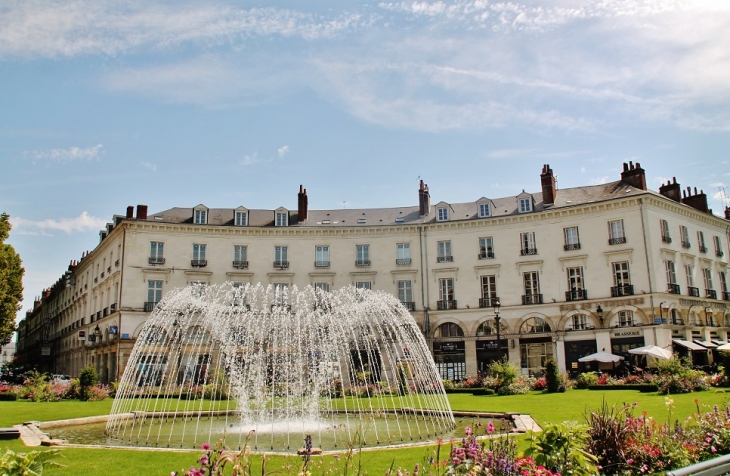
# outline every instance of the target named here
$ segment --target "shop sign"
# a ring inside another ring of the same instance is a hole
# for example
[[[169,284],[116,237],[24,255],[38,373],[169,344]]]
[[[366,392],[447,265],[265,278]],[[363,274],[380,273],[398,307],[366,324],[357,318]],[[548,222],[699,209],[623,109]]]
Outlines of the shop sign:
[[[49,346],[42,346],[41,351],[41,355],[44,356],[50,356],[51,354],[51,347]]]
[[[434,342],[434,353],[457,353],[464,352],[465,348],[464,342]]]
[[[90,334],[88,338],[88,342],[90,343],[94,343],[96,339],[96,336],[94,334]]]
[[[116,335],[118,332],[118,326],[114,325],[111,325],[109,329],[109,334],[112,335]]]
[[[612,332],[612,337],[639,337],[643,336],[643,332],[641,330],[637,330],[633,329],[635,330],[617,330]]]
[[[79,341],[83,341],[86,340],[86,332],[85,330],[82,330],[78,331],[78,339]]]

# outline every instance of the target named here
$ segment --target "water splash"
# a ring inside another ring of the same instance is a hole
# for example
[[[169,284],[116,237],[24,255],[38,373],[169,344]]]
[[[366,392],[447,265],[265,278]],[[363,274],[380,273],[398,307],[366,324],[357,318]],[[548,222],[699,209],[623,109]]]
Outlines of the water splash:
[[[426,440],[448,433],[456,425],[438,373],[419,327],[399,301],[389,294],[347,287],[330,293],[309,286],[303,289],[227,284],[206,286],[194,285],[168,293],[149,317],[139,335],[124,372],[106,429],[107,436],[118,443],[136,446],[192,447],[224,437],[227,445],[279,451],[294,451],[308,434],[322,450]]]

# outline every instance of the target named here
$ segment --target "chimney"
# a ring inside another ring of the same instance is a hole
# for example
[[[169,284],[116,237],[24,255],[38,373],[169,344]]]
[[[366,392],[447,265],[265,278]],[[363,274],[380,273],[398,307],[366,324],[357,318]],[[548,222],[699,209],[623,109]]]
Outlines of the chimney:
[[[42,299],[46,299],[46,298],[50,297],[51,292],[50,288],[47,288],[42,291]]]
[[[308,199],[306,189],[303,188],[303,185],[300,184],[300,189],[298,195],[298,222],[302,223],[307,220],[308,210]]]
[[[136,218],[139,220],[146,220],[147,218],[147,213],[148,209],[147,205],[137,205],[137,214]]]
[[[553,205],[556,197],[557,192],[556,181],[552,170],[548,164],[544,164],[541,175],[541,179],[543,202],[545,206]]]
[[[676,181],[676,177],[673,177],[672,182],[668,181],[666,185],[662,185],[659,189],[659,193],[664,196],[668,198],[677,202],[681,202],[680,185]]]
[[[420,216],[425,216],[429,213],[430,209],[430,195],[428,190],[428,186],[422,180],[420,181],[419,196],[419,212]]]
[[[726,220],[730,220],[730,206],[726,206],[724,212],[725,218]]]
[[[630,161],[629,164],[623,163],[623,171],[621,175],[621,180],[630,185],[638,189],[647,190],[645,172],[637,161],[635,168],[632,161]]]
[[[698,194],[696,186],[694,189],[694,195],[692,192],[691,188],[689,186],[686,191],[683,195],[681,202],[699,211],[706,213],[712,213],[708,206],[707,197],[702,190]]]
[[[127,209],[126,214],[126,218],[130,219],[133,218],[134,208],[133,206],[128,206]]]

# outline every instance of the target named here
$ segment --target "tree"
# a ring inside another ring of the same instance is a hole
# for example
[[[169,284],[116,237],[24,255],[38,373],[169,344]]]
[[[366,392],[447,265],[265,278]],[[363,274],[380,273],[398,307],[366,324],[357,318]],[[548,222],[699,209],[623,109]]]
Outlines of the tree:
[[[23,287],[22,282],[24,271],[20,257],[11,245],[3,243],[9,236],[11,228],[8,214],[4,213],[0,217],[0,345],[8,344],[16,327],[16,316],[21,307]]]

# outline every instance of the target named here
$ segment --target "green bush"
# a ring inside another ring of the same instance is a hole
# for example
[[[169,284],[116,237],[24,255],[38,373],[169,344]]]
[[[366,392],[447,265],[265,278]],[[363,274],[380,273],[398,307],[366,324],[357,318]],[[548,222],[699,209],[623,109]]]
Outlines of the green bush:
[[[28,453],[17,453],[7,448],[5,452],[0,458],[0,474],[7,475],[32,475],[37,476],[41,475],[45,466],[63,466],[51,460],[59,455],[59,450],[55,449],[40,451],[31,451]]]
[[[547,393],[555,393],[560,391],[564,392],[566,388],[564,384],[561,385],[562,381],[558,364],[556,360],[551,358],[545,361],[546,377],[546,381],[547,385],[546,390]]]
[[[98,380],[98,374],[93,366],[87,366],[80,371],[79,378],[79,398],[82,400],[89,400],[91,396],[91,387],[95,386]]]
[[[588,388],[592,386],[598,385],[598,377],[595,372],[586,372],[578,375],[575,382],[576,388],[580,389],[584,389]]]
[[[592,476],[600,473],[595,463],[599,460],[585,449],[589,440],[587,431],[589,427],[572,422],[565,422],[561,424],[551,424],[536,436],[533,434],[530,448],[525,451],[525,455],[533,457],[536,464],[546,467],[563,475],[586,476]]]
[[[505,357],[501,360],[492,362],[488,367],[487,372],[489,376],[495,378],[495,385],[498,390],[504,387],[508,387],[516,381],[519,375],[519,369],[513,364],[508,361],[507,357]]]
[[[18,397],[16,393],[8,392],[3,392],[1,393],[0,394],[0,401],[15,401],[19,398]]]
[[[471,393],[476,396],[494,395],[495,393],[496,392],[492,389],[488,388],[484,388],[480,389],[471,389]]]

